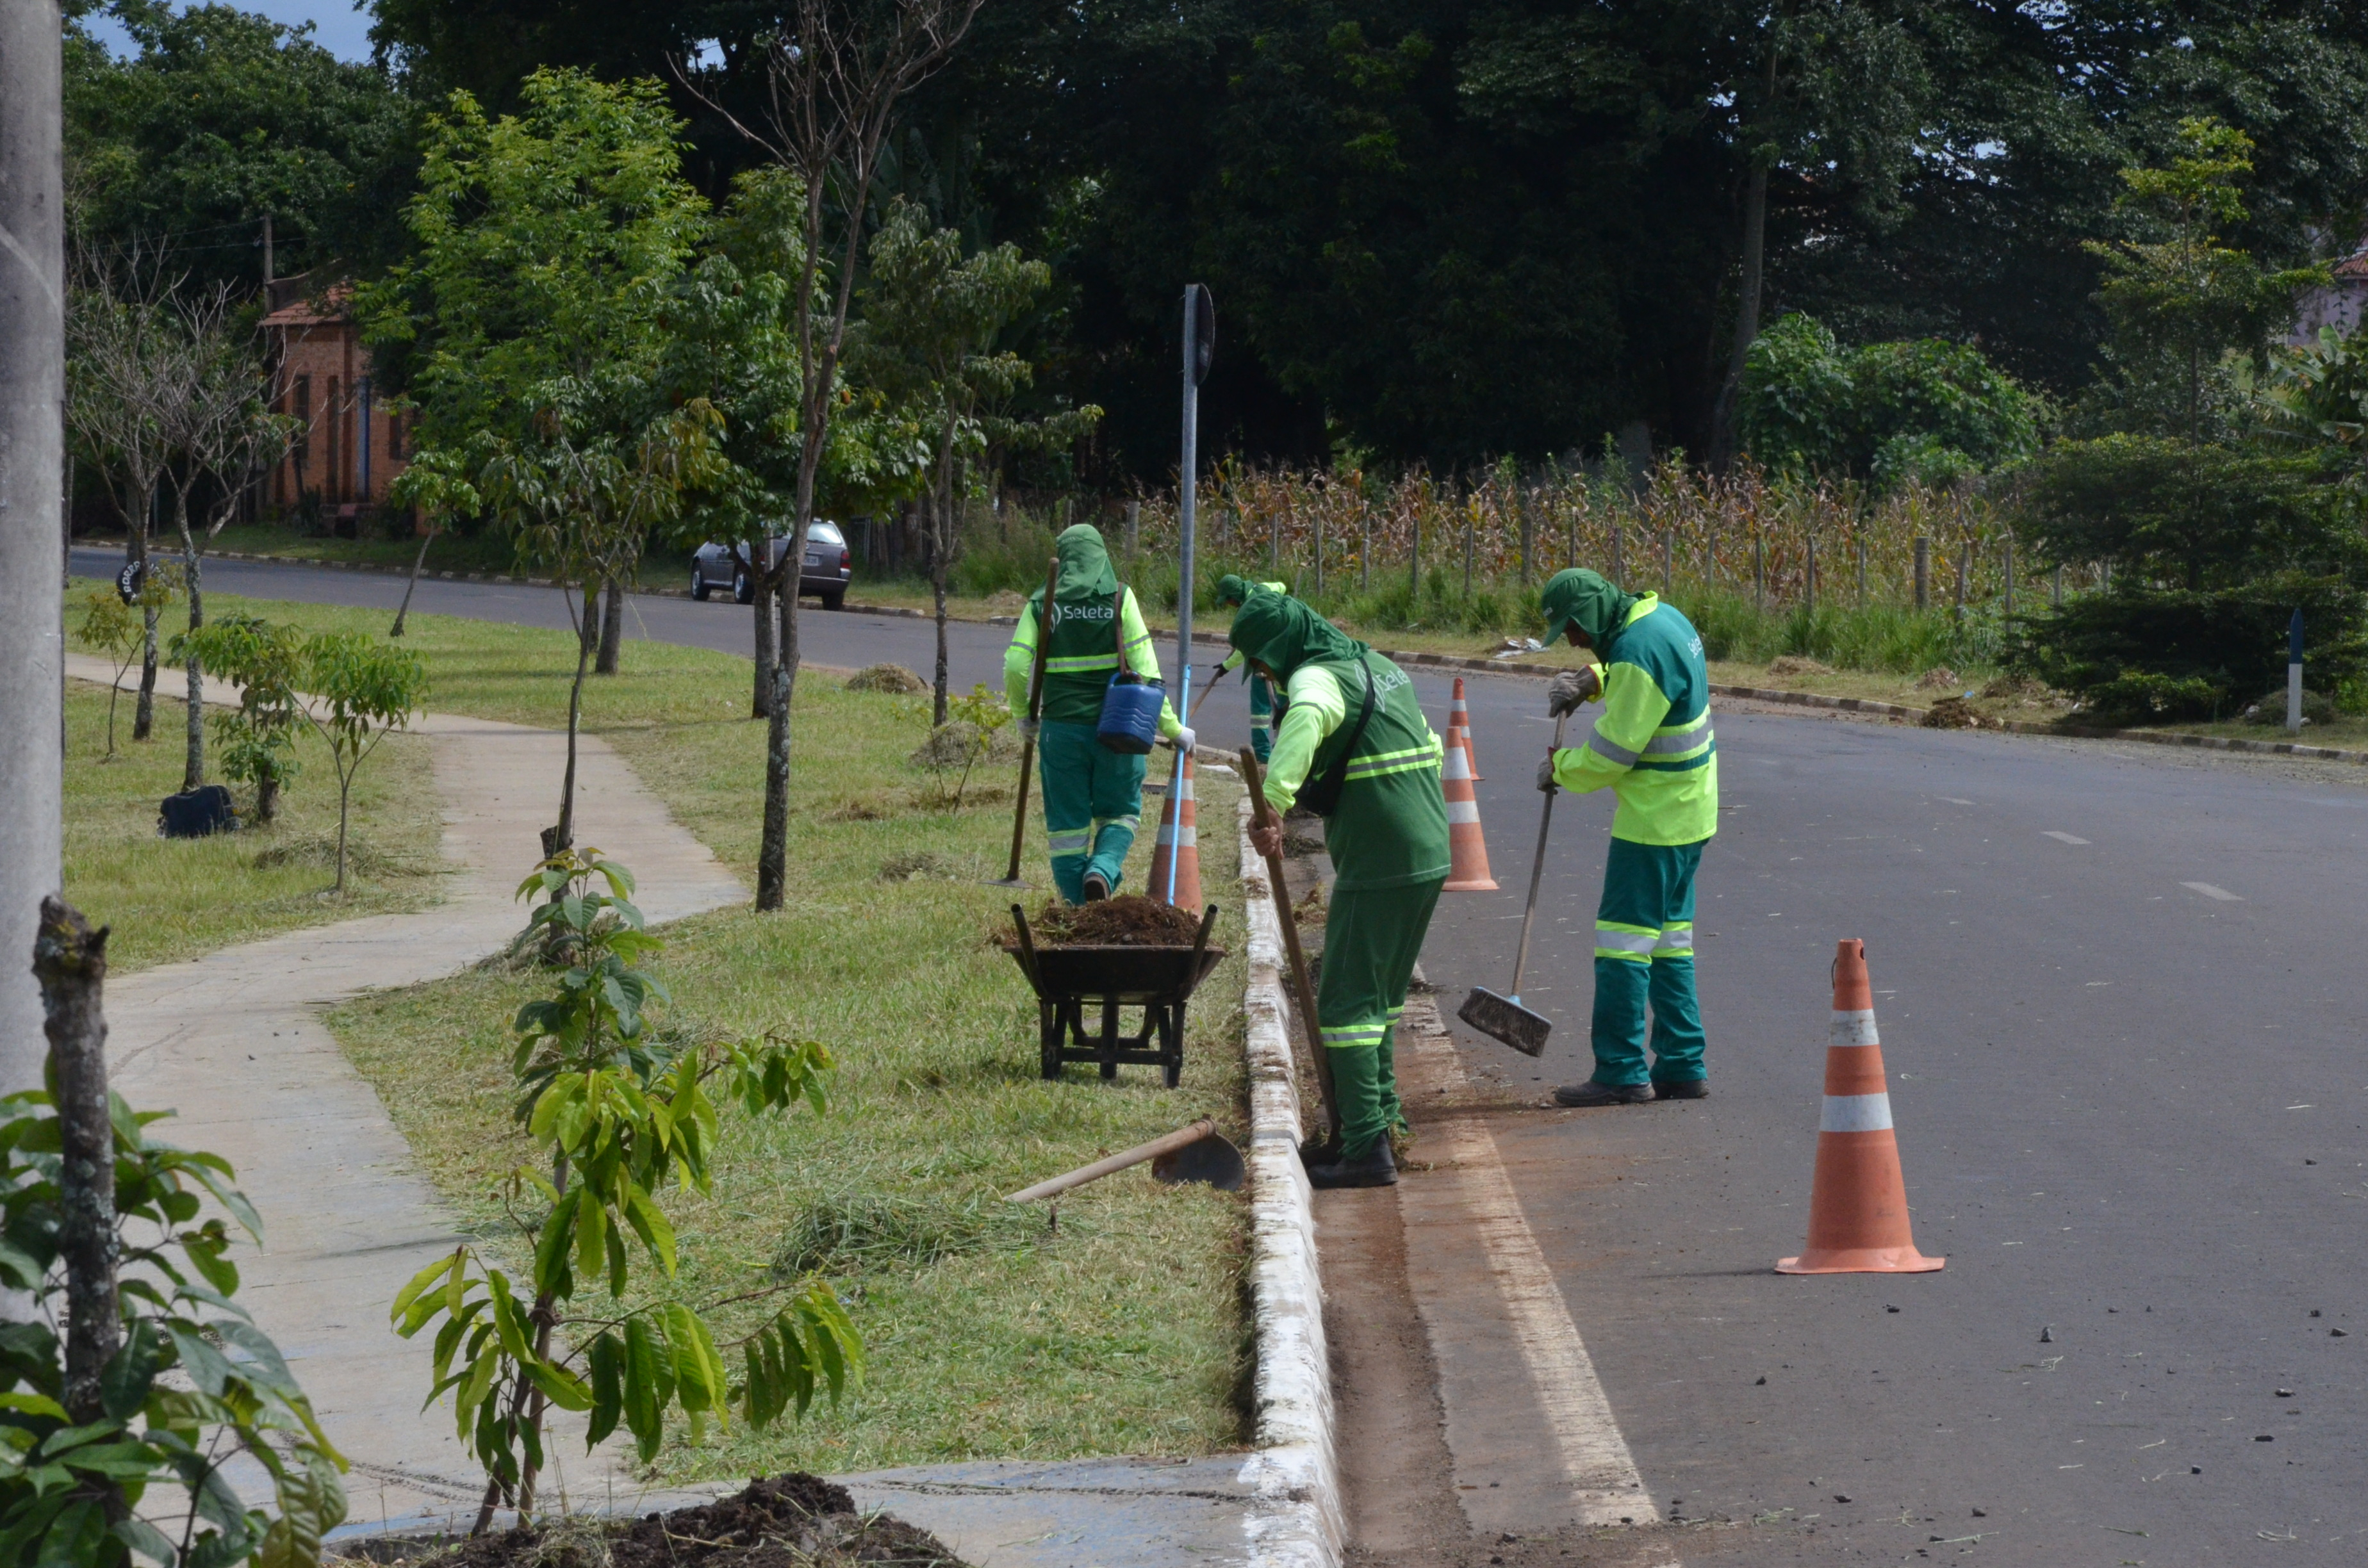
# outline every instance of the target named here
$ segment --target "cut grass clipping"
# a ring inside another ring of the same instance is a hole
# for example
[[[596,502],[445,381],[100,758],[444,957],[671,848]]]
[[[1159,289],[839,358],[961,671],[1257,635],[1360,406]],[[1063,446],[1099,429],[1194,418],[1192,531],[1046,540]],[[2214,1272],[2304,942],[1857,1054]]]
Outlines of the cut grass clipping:
[[[180,700],[156,699],[153,739],[131,742],[132,692],[118,699],[116,756],[106,761],[108,697],[103,686],[73,680],[67,687],[64,815],[65,892],[94,922],[109,926],[108,967],[120,974],[301,927],[420,907],[433,898],[441,876],[441,824],[427,740],[400,734],[389,738],[357,778],[347,892],[333,895],[336,802],[334,777],[324,747],[310,733],[300,736],[296,755],[302,772],[282,794],[275,824],[198,839],[165,840],[155,831],[160,801],[181,788],[186,712]],[[243,812],[252,808],[251,791],[234,790]]]
[[[677,1431],[655,1467],[663,1482],[979,1459],[1202,1454],[1243,1443],[1250,1354],[1242,1295],[1247,1219],[1240,1197],[1125,1173],[1064,1197],[1056,1213],[1003,1204],[1001,1195],[1207,1116],[1242,1137],[1239,980],[1224,969],[1196,993],[1182,1088],[1162,1090],[1156,1069],[1125,1069],[1112,1085],[1076,1066],[1058,1084],[1037,1077],[1037,1006],[1010,958],[982,939],[1013,895],[980,883],[1002,870],[1010,801],[925,810],[930,779],[905,761],[927,730],[909,700],[807,675],[798,686],[787,909],[769,916],[737,908],[673,925],[651,967],[673,991],[661,1025],[678,1038],[774,1032],[825,1040],[838,1058],[830,1115],[778,1123],[724,1111],[714,1197],[666,1199],[683,1244],[682,1299],[707,1300],[820,1267],[845,1296],[869,1346],[869,1383],[847,1403],[757,1435],[737,1425],[693,1449]],[[330,1023],[464,1222],[489,1220],[487,1192],[527,1152],[512,1125],[507,1021],[541,980],[494,968],[357,1001]],[[724,654],[632,642],[623,676],[589,683],[587,728],[614,744],[686,825],[751,881],[760,824],[763,725],[746,721],[747,664]],[[414,616],[443,709],[547,722],[561,710],[573,654],[567,634]],[[1203,853],[1210,886],[1229,887],[1235,872],[1230,835],[1211,835]],[[1040,824],[1031,821],[1024,869],[1039,902],[1050,889]],[[1202,777],[1201,810],[1230,821],[1229,781]],[[1240,950],[1239,909],[1225,900],[1214,942]],[[1139,886],[1155,840],[1148,819],[1127,873]]]

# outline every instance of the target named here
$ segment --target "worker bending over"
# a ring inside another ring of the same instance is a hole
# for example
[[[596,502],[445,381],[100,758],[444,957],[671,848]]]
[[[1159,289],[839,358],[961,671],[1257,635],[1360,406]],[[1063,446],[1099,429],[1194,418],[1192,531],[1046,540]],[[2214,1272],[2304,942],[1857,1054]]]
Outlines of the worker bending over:
[[[1134,594],[1118,584],[1101,535],[1090,525],[1077,524],[1061,533],[1056,542],[1059,572],[1048,616],[1040,587],[1022,610],[1006,657],[1007,697],[1026,741],[1038,745],[1044,817],[1052,870],[1059,893],[1072,904],[1106,898],[1120,886],[1123,864],[1139,829],[1145,756],[1114,751],[1099,742],[1098,728],[1107,687],[1119,669],[1122,643],[1127,667],[1150,681],[1161,678],[1158,662]],[[1048,637],[1040,724],[1025,717],[1039,635]],[[1188,753],[1194,737],[1163,698],[1158,722],[1159,737]]]
[[[1245,676],[1247,682],[1252,749],[1262,765],[1270,762],[1273,740],[1273,700],[1271,685],[1265,677],[1251,672]],[[1238,609],[1253,591],[1265,591],[1288,596],[1288,585],[1280,582],[1253,583],[1230,573],[1220,579],[1215,593],[1218,605]],[[1215,678],[1220,679],[1242,664],[1246,656],[1236,650],[1228,653],[1215,669]]]
[[[1543,592],[1547,642],[1565,633],[1571,644],[1594,650],[1600,665],[1561,674],[1550,687],[1549,713],[1559,718],[1600,692],[1604,709],[1583,745],[1552,752],[1538,772],[1538,787],[1588,792],[1610,786],[1617,800],[1596,927],[1591,1041],[1596,1066],[1589,1081],[1556,1088],[1554,1097],[1565,1106],[1593,1107],[1705,1096],[1704,1037],[1694,985],[1695,877],[1704,846],[1717,829],[1717,768],[1702,642],[1691,621],[1655,595],[1630,596],[1591,570],[1567,570],[1555,574]],[[1645,1020],[1650,997],[1652,1064],[1647,1072]]]
[[[1310,1157],[1308,1175],[1317,1187],[1383,1186],[1396,1180],[1388,1132],[1406,1126],[1394,1081],[1394,1033],[1436,901],[1452,867],[1448,826],[1440,784],[1441,743],[1427,722],[1409,678],[1395,663],[1351,639],[1301,602],[1280,594],[1252,592],[1233,623],[1228,641],[1247,656],[1252,671],[1281,686],[1286,699],[1263,789],[1276,823],[1252,835],[1260,854],[1281,854],[1281,817],[1295,804],[1306,804],[1325,820],[1326,850],[1337,872],[1326,924],[1315,1029],[1329,1062],[1341,1124],[1340,1145]]]

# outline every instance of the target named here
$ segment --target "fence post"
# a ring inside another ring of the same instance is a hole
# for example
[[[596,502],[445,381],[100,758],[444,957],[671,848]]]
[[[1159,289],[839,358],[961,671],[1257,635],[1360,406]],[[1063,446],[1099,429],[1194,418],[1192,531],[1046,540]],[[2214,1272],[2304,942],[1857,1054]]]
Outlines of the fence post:
[[[1611,531],[1611,580],[1617,585],[1624,581],[1624,556],[1623,526],[1614,525]]]
[[[1576,569],[1577,564],[1576,536],[1577,532],[1577,513],[1574,509],[1566,515],[1565,524],[1566,542],[1566,569]]]
[[[1662,534],[1662,596],[1666,600],[1673,592],[1673,534],[1666,528]]]
[[[1973,552],[1972,542],[1966,541],[1961,548],[1952,608],[1952,619],[1961,621],[1967,592]]]
[[[1804,535],[1805,555],[1804,585],[1804,604],[1809,617],[1813,623],[1816,610],[1816,564],[1814,533]]]
[[[1138,498],[1128,502],[1126,509],[1126,549],[1131,568],[1138,552],[1140,527],[1141,504]]]
[[[1716,549],[1717,528],[1714,522],[1707,527],[1703,550],[1703,572],[1706,586],[1714,590],[1717,585]]]
[[[1409,564],[1410,608],[1419,603],[1420,586],[1419,562],[1421,538],[1421,513],[1418,506],[1412,512]]]
[[[1858,601],[1861,611],[1866,608],[1868,599],[1868,582],[1867,574],[1868,553],[1864,534],[1861,530],[1856,540]]]
[[[2004,613],[2009,616],[2014,615],[2015,608],[2015,569],[2014,540],[2009,537],[2003,542],[2005,576],[2004,597]]]
[[[1766,577],[1763,538],[1755,535],[1753,545],[1754,598],[1755,613],[1765,614]]]
[[[1465,529],[1463,597],[1466,601],[1470,599],[1473,575],[1475,526],[1474,520],[1467,512]]]
[[[1913,590],[1914,607],[1919,613],[1929,609],[1930,555],[1929,538],[1919,535],[1915,538],[1913,551]]]
[[[1360,593],[1370,592],[1370,585],[1372,518],[1370,506],[1360,503]]]
[[[1521,585],[1526,587],[1531,580],[1533,562],[1534,523],[1530,493],[1516,487],[1515,499],[1518,509],[1520,531],[1520,578]]]
[[[1269,578],[1279,580],[1281,575],[1280,569],[1280,544],[1281,527],[1281,516],[1278,511],[1270,517],[1269,539]]]
[[[1320,506],[1316,512],[1315,531],[1314,593],[1320,596],[1324,591],[1325,510]]]

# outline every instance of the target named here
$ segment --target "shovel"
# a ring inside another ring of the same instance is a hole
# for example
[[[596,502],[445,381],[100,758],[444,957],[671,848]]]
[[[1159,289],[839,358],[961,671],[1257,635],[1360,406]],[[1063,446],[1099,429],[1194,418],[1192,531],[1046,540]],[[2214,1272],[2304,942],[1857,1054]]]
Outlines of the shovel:
[[[1520,987],[1529,949],[1539,888],[1547,847],[1552,812],[1558,788],[1546,790],[1509,995],[1500,995],[1483,987],[1473,988],[1457,1017],[1476,1030],[1533,1058],[1541,1055],[1553,1025],[1550,1019],[1521,1006]],[[1557,718],[1552,748],[1561,750],[1567,714]]]
[[[1026,885],[1020,872],[1030,786],[1037,745],[1023,739],[1021,764],[1016,801],[1008,866],[1006,878],[986,883],[991,886],[1019,887]],[[1056,555],[1050,563],[1042,608],[1039,616],[1038,639],[1030,678],[1028,718],[1030,722],[1040,720],[1055,590],[1058,585],[1060,562]]]
[[[1313,1057],[1326,1122],[1325,1142],[1337,1145],[1341,1127],[1329,1058],[1321,1039],[1315,990],[1310,981],[1281,857],[1269,855],[1266,858],[1269,885],[1285,946],[1291,979],[1303,1026]],[[1238,754],[1244,780],[1253,809],[1253,824],[1261,829],[1278,824],[1262,793],[1262,775],[1253,749],[1246,746]]]

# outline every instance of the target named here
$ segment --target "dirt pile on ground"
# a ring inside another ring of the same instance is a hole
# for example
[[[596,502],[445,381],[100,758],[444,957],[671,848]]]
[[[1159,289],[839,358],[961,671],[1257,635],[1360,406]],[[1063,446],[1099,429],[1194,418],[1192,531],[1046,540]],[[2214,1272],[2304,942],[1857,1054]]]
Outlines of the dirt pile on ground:
[[[1125,895],[1074,906],[1051,900],[1029,920],[1031,939],[1039,948],[1107,946],[1192,947],[1201,921],[1188,911],[1139,895]],[[1016,931],[1000,934],[1005,946],[1016,946]]]
[[[1835,673],[1833,667],[1813,658],[1783,654],[1772,660],[1768,666],[1770,676],[1827,675]]]
[[[446,1553],[425,1560],[420,1568],[853,1568],[857,1565],[894,1565],[897,1568],[968,1568],[935,1537],[890,1517],[861,1515],[845,1489],[809,1473],[791,1472],[757,1480],[737,1494],[712,1503],[628,1522],[576,1520],[541,1530],[522,1528],[466,1541]]]
[[[1957,673],[1946,666],[1934,666],[1918,676],[1915,684],[1917,690],[1937,691],[1959,688],[1961,684]]]
[[[1941,699],[1929,709],[1921,722],[1922,726],[1943,729],[1970,729],[1983,727],[1984,720],[1963,698],[1952,696]]]
[[[897,694],[915,694],[929,689],[928,683],[913,671],[895,664],[876,664],[859,670],[845,682],[845,690]]]

